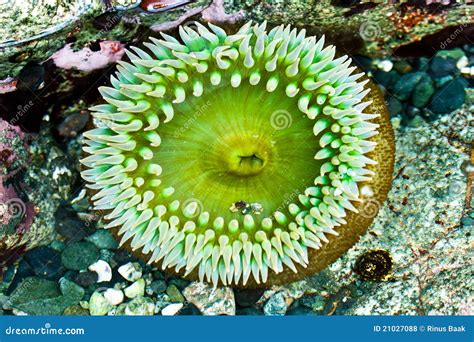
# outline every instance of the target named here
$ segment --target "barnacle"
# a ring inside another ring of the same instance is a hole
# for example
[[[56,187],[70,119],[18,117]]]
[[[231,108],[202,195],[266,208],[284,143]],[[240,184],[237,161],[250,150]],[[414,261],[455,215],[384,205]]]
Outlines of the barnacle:
[[[370,186],[372,198],[382,202],[389,188],[393,162],[393,138],[382,96],[363,75],[350,66],[351,60],[346,56],[336,58],[334,46],[324,46],[324,38],[305,37],[305,32],[283,25],[266,32],[266,23],[244,25],[236,34],[228,35],[222,28],[209,24],[209,28],[197,23],[194,31],[190,26],[179,27],[180,40],[162,32],[163,40],[153,38],[145,44],[149,51],[134,47],[127,53],[132,63],[119,62],[117,75],[111,77],[112,87],[99,87],[100,92],[107,103],[92,107],[96,128],[84,133],[83,177],[91,191],[95,210],[106,211],[107,228],[113,228],[121,241],[149,262],[186,277],[226,285],[255,287],[291,281],[322,269],[353,245],[372,220],[365,215],[357,215],[357,208],[363,199],[359,194],[360,185]],[[371,101],[363,101],[371,90]]]

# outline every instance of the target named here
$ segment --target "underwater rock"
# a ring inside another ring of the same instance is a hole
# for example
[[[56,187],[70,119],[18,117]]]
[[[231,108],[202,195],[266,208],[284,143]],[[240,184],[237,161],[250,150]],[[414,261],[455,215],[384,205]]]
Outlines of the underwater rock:
[[[250,307],[249,308],[237,309],[236,311],[236,315],[249,316],[257,316],[264,315],[263,311],[262,310]]]
[[[77,51],[72,50],[71,44],[67,44],[62,49],[58,51],[51,57],[57,67],[65,69],[74,69],[85,72],[90,72],[97,69],[104,69],[108,64],[114,63],[121,59],[124,54],[124,45],[116,41],[105,41],[99,43],[100,47],[99,51],[92,51],[90,48],[86,47],[81,50]]]
[[[99,47],[102,42],[111,41],[120,41],[124,42],[132,40],[141,28],[145,30],[156,24],[169,22],[175,20],[187,12],[200,13],[211,1],[194,1],[183,7],[167,7],[161,12],[148,12],[140,8],[117,6],[115,11],[111,11],[104,6],[102,1],[73,0],[66,2],[54,2],[50,4],[42,2],[38,4],[33,2],[21,4],[14,1],[6,1],[0,4],[0,18],[3,24],[0,31],[0,79],[5,79],[10,75],[13,82],[27,64],[38,63],[43,63],[62,48],[64,55],[74,53],[66,47],[73,43],[73,50],[81,54],[87,58],[92,57],[79,52],[83,48],[87,49],[98,41]],[[81,68],[90,62],[77,60]],[[15,91],[15,86],[5,87]],[[95,63],[99,61],[94,56]]]
[[[113,275],[112,270],[108,262],[107,262],[103,260],[99,260],[89,266],[88,269],[97,273],[98,277],[97,281],[98,283],[103,282],[107,282],[111,280]]]
[[[287,310],[286,315],[290,316],[292,315],[303,316],[307,316],[316,315],[311,309],[304,307],[299,306],[297,307],[292,307]]]
[[[33,62],[43,62],[55,51],[62,46],[69,32],[73,30],[80,18],[84,18],[88,14],[101,11],[100,1],[95,1],[72,0],[67,2],[39,2],[27,2],[5,1],[0,4],[0,17],[2,24],[0,31],[0,75],[4,73],[16,76],[26,64]]]
[[[319,295],[311,295],[313,296],[308,296],[302,297],[300,301],[302,305],[307,307],[313,312],[319,312],[323,310],[325,305],[325,298]]]
[[[167,287],[167,285],[165,281],[163,280],[156,280],[152,282],[151,283],[149,287],[152,291],[154,294],[158,294],[163,293],[166,291]]]
[[[463,36],[468,37],[468,28],[472,21],[471,17],[474,12],[473,6],[464,3],[449,7],[443,7],[433,12],[429,6],[410,6],[401,2],[388,2],[377,1],[365,7],[360,7],[356,4],[352,7],[342,7],[318,1],[305,2],[294,0],[273,2],[258,2],[244,7],[246,19],[253,19],[257,21],[267,20],[272,24],[282,24],[290,23],[296,26],[307,28],[310,33],[318,35],[325,33],[328,40],[349,51],[363,54],[372,57],[381,57],[403,52],[407,55],[433,54],[436,48],[446,48]],[[433,34],[433,45],[435,49],[422,46],[417,47],[416,43]],[[225,2],[227,12],[232,12],[241,9],[242,5],[238,2]],[[411,44],[415,43],[408,48],[403,48]]]
[[[176,304],[172,304],[168,305],[161,310],[161,314],[164,316],[173,316],[177,314],[183,307],[184,305],[181,303],[174,303]]]
[[[65,271],[63,267],[62,267],[60,255],[56,251],[49,247],[43,246],[34,249],[25,254],[24,259],[31,267],[34,273],[38,276],[46,279],[53,280],[58,280]]]
[[[443,58],[438,56],[434,56],[430,64],[430,70],[434,77],[437,78],[441,78],[446,76],[451,75],[459,74],[459,70],[456,65],[456,60],[455,60],[451,58]]]
[[[78,112],[74,112],[68,115],[57,127],[58,134],[62,137],[67,138],[72,138],[78,136],[79,132],[83,130],[90,119],[89,113],[86,111],[82,111]]]
[[[124,265],[123,265],[118,268],[118,272],[122,277],[131,282],[135,282],[136,281],[142,277],[142,269],[139,263],[135,262],[130,262]]]
[[[98,280],[98,276],[96,272],[90,271],[84,271],[86,272],[81,272],[76,275],[73,279],[73,281],[82,287],[86,288],[93,284],[95,284]]]
[[[69,269],[78,271],[87,269],[90,265],[97,261],[99,257],[99,252],[97,248],[92,244],[88,242],[79,242],[68,245],[61,255],[61,259],[64,266]]]
[[[432,79],[427,75],[421,79],[416,85],[413,91],[411,102],[415,107],[422,108],[428,104],[432,95],[434,94],[435,90]]]
[[[104,290],[103,296],[113,305],[118,305],[122,303],[124,299],[124,294],[121,290],[112,288],[110,288],[105,291]]]
[[[110,233],[109,231],[103,229],[99,229],[93,234],[85,238],[85,240],[94,244],[97,248],[101,249],[105,249],[114,250],[118,247],[118,243],[117,242]]]
[[[13,92],[17,90],[17,86],[18,80],[11,77],[7,77],[4,79],[0,80],[0,94],[5,94],[11,92]]]
[[[237,10],[232,13],[226,13],[225,4],[225,0],[213,0],[210,5],[210,6],[205,9],[201,14],[204,21],[216,24],[225,25],[230,25],[237,24],[245,18],[246,14],[243,9]]]
[[[145,280],[141,278],[136,281],[132,284],[124,289],[125,296],[129,298],[134,298],[138,296],[143,296],[145,292]]]
[[[68,196],[73,181],[75,177],[70,170],[70,162],[52,141],[50,133],[44,131],[38,136],[24,133],[18,128],[0,119],[0,239],[0,266],[12,261],[24,252],[38,246],[47,244],[54,239],[54,214],[61,200]]]
[[[29,244],[28,240],[24,240],[23,236],[29,232],[32,224],[33,218],[36,213],[33,204],[22,199],[11,185],[4,185],[0,179],[0,234],[2,238],[0,244],[0,266],[10,263],[18,254],[27,249]]]
[[[124,310],[124,314],[132,316],[137,315],[141,316],[148,315],[153,315],[154,313],[154,302],[149,298],[140,296],[140,297],[135,298],[129,302],[125,304]]]
[[[412,72],[414,73],[409,73],[402,76],[394,86],[394,96],[401,101],[409,99],[418,82],[424,78],[429,77],[429,75],[423,72]]]
[[[274,316],[280,316],[285,315],[286,312],[288,308],[288,304],[286,302],[285,298],[281,292],[278,292],[269,299],[265,304],[263,308],[265,315]]]
[[[184,303],[185,301],[185,299],[178,288],[174,285],[169,285],[166,290],[166,294],[169,296],[169,300],[173,303]]]
[[[64,316],[88,316],[90,315],[89,310],[84,308],[84,307],[80,304],[85,302],[82,302],[81,301],[79,305],[73,305],[65,308],[64,312],[63,313]]]
[[[87,224],[77,216],[77,213],[69,206],[60,205],[57,210],[55,214],[56,225],[55,226],[56,232],[63,237],[69,240],[69,242],[77,242],[92,234],[94,232],[94,228]]]
[[[435,92],[429,108],[434,112],[438,114],[443,113],[448,113],[453,111],[461,107],[464,102],[466,98],[466,94],[465,89],[467,82],[461,78],[457,78],[453,80],[448,82]]]
[[[63,315],[68,316],[87,316],[89,315],[89,311],[85,309],[78,305],[73,305],[65,308]]]
[[[89,301],[89,309],[90,315],[95,316],[101,316],[105,315],[115,307],[104,297],[103,293],[97,291],[92,294],[92,295]]]
[[[394,97],[390,96],[387,100],[387,105],[391,116],[395,116],[403,112],[403,106],[402,104],[399,100]]]
[[[25,279],[11,295],[9,299],[9,304],[11,307],[31,315],[58,315],[62,314],[65,308],[72,305],[78,304],[84,294],[84,289],[72,282],[64,278],[60,281],[59,286],[56,282],[34,277],[30,277]]]
[[[193,282],[182,292],[188,302],[193,304],[201,311],[203,315],[235,315],[235,309],[236,311],[234,294],[231,288],[227,287],[221,287],[215,288],[209,285],[199,282]]]
[[[380,70],[376,70],[373,74],[374,79],[376,80],[378,84],[389,90],[391,90],[396,83],[397,83],[400,78],[400,74],[396,71],[395,70],[391,70],[387,72]]]

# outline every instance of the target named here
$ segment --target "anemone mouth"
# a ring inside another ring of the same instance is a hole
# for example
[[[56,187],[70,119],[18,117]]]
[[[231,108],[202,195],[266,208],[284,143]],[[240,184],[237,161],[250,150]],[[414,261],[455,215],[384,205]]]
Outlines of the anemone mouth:
[[[379,114],[366,113],[367,107],[383,111],[383,106],[375,107],[363,100],[369,91],[366,80],[358,81],[363,74],[355,74],[347,55],[336,59],[334,47],[324,47],[324,39],[306,38],[304,32],[281,26],[267,32],[264,25],[247,23],[235,35],[228,35],[220,28],[210,24],[209,29],[197,23],[197,32],[187,27],[180,27],[181,42],[163,33],[164,39],[145,44],[152,54],[133,47],[134,52],[127,52],[133,64],[119,62],[117,77],[111,77],[112,88],[101,86],[100,90],[107,103],[92,108],[98,128],[85,133],[85,152],[89,155],[81,161],[87,169],[81,174],[95,194],[92,198],[95,209],[108,211],[106,228],[116,228],[122,244],[127,242],[133,250],[140,250],[149,263],[158,262],[162,268],[217,284],[243,286],[249,282],[264,285],[276,275],[303,269],[314,270],[314,259],[341,227],[345,226],[361,200],[360,185],[372,181],[376,162],[371,158],[377,145],[376,139]]]

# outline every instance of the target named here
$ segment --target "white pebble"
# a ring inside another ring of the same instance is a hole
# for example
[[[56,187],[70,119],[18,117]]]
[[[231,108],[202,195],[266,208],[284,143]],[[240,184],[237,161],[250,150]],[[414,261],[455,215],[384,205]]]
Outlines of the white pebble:
[[[393,63],[389,60],[381,60],[377,65],[377,67],[385,72],[387,72],[391,71],[393,67]]]
[[[457,62],[456,65],[458,69],[461,69],[465,67],[469,64],[469,60],[466,56],[462,56]]]
[[[125,296],[129,298],[134,298],[138,296],[143,296],[145,291],[145,283],[144,279],[139,279],[128,287],[124,289]]]
[[[136,262],[133,263],[131,262],[128,263],[119,267],[118,270],[119,274],[127,280],[131,282],[133,282],[141,278],[142,276],[142,270],[140,265]]]
[[[468,67],[470,66],[466,66],[461,69],[461,73],[464,74],[474,76],[474,66]]]
[[[91,265],[90,265],[88,269],[97,273],[98,275],[98,283],[103,282],[107,282],[111,280],[112,278],[112,270],[109,264],[106,262],[102,260],[98,260],[98,261]]]
[[[171,304],[162,309],[161,314],[164,316],[172,316],[176,315],[183,306],[183,303],[173,303],[175,304]]]
[[[117,289],[109,288],[103,293],[104,297],[108,300],[109,303],[113,305],[117,305],[123,302],[124,298],[124,295],[122,291]]]

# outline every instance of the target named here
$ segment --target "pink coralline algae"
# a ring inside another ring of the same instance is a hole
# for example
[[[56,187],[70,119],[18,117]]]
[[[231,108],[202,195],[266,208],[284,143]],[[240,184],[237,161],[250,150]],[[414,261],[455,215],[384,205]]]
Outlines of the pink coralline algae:
[[[25,157],[27,154],[27,146],[25,142],[25,134],[18,127],[11,125],[7,122],[0,119],[0,180],[2,183],[8,178],[14,176],[21,168],[26,166],[27,162]],[[13,146],[15,140],[20,142],[20,148],[16,148]]]
[[[102,69],[111,64],[121,60],[124,54],[124,45],[117,41],[104,41],[99,43],[101,49],[97,51],[92,51],[88,46],[78,51],[74,51],[71,44],[67,44],[60,50],[55,53],[51,58],[57,67],[65,69],[74,69],[85,72],[90,72],[98,69]]]
[[[11,92],[16,91],[17,82],[19,82],[17,80],[11,77],[8,77],[0,81],[0,94],[5,94]]]
[[[19,196],[12,185],[7,185],[7,181],[27,165],[27,146],[25,142],[25,135],[18,127],[11,125],[7,121],[0,120],[0,223],[2,236],[11,232],[18,233],[25,233],[31,225],[35,213],[33,203],[25,203]]]
[[[32,226],[36,212],[34,204],[27,200],[27,196],[22,196],[18,193],[24,190],[22,183],[17,180],[15,176],[23,169],[27,167],[29,154],[24,133],[18,128],[0,119],[0,267],[14,259],[13,256],[27,249],[28,240],[26,237]]]

